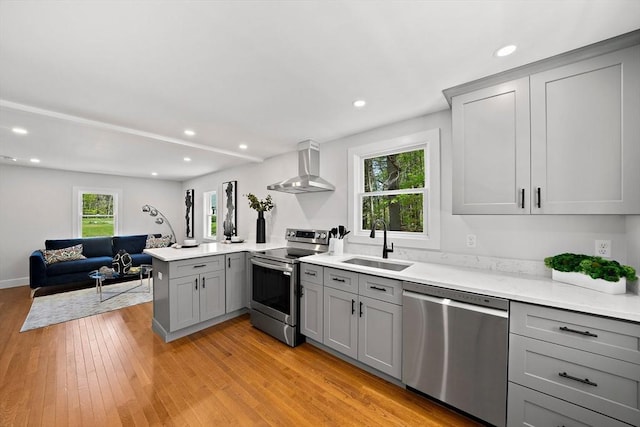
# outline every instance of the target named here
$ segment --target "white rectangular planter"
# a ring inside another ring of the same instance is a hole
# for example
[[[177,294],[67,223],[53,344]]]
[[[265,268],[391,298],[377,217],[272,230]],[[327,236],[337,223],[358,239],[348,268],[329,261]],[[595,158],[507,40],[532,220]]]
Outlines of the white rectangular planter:
[[[600,279],[594,279],[587,275],[581,273],[571,272],[563,272],[555,270],[552,270],[552,279],[556,281],[567,283],[578,286],[610,294],[622,294],[626,293],[626,278],[622,278],[617,282],[611,282]]]

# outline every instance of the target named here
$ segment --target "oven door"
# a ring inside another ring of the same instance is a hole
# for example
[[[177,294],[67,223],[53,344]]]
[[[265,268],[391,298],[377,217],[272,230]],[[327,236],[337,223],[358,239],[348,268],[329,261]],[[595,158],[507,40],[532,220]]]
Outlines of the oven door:
[[[296,302],[297,294],[296,286],[297,282],[296,264],[281,262],[255,257],[251,257],[251,282],[252,287],[251,300],[251,308],[291,326],[297,326],[297,306]]]

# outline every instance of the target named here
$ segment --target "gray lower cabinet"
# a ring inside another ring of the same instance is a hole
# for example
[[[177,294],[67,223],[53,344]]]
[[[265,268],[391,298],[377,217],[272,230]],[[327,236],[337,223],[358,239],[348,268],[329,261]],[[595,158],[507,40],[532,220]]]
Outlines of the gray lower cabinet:
[[[300,294],[300,331],[303,335],[319,342],[323,342],[324,331],[323,318],[324,296],[323,273],[323,267],[302,263],[300,269],[300,281],[301,285]]]
[[[580,421],[574,425],[618,425],[622,422],[633,425],[640,425],[640,367],[638,355],[640,350],[640,324],[527,304],[511,302],[511,312],[509,357],[509,421],[509,425],[548,426],[547,419],[560,420],[562,416]]]
[[[225,270],[216,271],[187,276],[169,280],[170,312],[170,331],[175,331],[216,317],[225,314]]]
[[[511,382],[508,391],[509,395],[508,416],[507,425],[511,427],[552,426],[591,427],[629,427],[629,425],[590,410],[519,385]]]
[[[216,255],[166,262],[154,258],[153,263],[154,271],[153,330],[168,342],[182,337],[245,313],[248,302],[247,272],[246,256],[244,252],[224,255]]]
[[[246,256],[245,252],[239,252],[225,255],[226,281],[226,312],[229,313],[249,306],[248,298]]]
[[[401,296],[401,283],[395,280],[329,268],[324,268],[323,304],[323,343],[327,346],[395,378],[401,379],[402,323],[402,307],[398,301]]]

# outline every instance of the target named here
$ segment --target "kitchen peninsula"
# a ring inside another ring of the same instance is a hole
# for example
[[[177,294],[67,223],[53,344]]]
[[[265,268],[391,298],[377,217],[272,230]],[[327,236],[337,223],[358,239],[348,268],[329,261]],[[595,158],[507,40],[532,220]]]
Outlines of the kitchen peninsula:
[[[283,246],[279,241],[264,244],[246,243],[205,243],[192,248],[168,248],[146,249],[144,251],[153,257],[153,283],[154,289],[152,329],[167,342],[177,339],[246,313],[249,307],[246,252],[269,249]]]

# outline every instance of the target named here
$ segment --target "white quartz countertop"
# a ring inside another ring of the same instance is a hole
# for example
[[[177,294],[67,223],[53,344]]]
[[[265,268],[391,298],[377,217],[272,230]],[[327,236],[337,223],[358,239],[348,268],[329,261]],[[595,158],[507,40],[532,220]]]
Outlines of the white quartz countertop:
[[[335,255],[321,254],[301,258],[302,262],[418,283],[426,284],[529,303],[537,304],[626,320],[640,322],[640,296],[631,293],[612,295],[554,281],[549,278],[495,272],[437,264],[389,259],[351,254]],[[393,271],[345,263],[343,261],[355,257],[375,260],[394,262],[412,265],[401,271]]]
[[[254,242],[245,242],[241,243],[204,243],[200,244],[196,247],[186,248],[176,248],[172,247],[149,249],[145,249],[144,252],[159,260],[167,262],[217,255],[249,251],[258,251],[282,247],[285,246],[284,242],[271,242],[262,244],[258,244]]]

